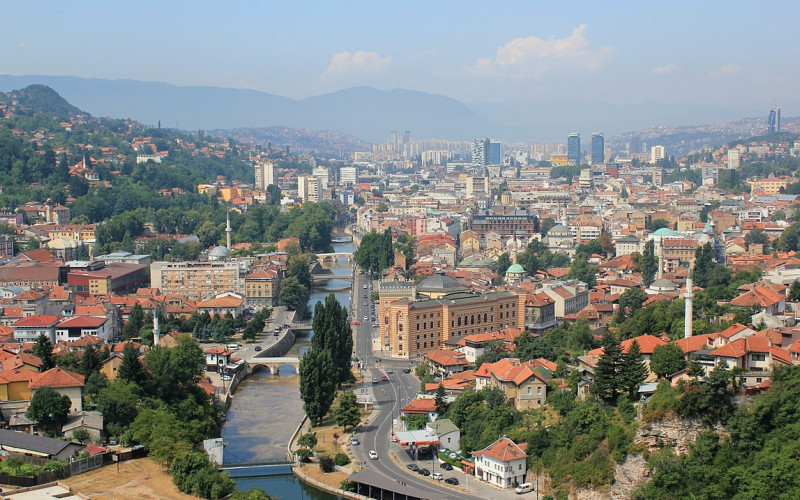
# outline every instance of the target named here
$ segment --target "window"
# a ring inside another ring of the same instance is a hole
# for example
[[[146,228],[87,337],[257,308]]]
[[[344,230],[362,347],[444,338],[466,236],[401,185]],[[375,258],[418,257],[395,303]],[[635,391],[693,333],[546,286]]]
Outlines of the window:
[[[751,356],[751,360],[754,361],[765,361],[766,359],[766,355],[764,354],[752,354]]]
[[[531,395],[532,393],[532,387],[528,386],[527,391],[528,395]]]

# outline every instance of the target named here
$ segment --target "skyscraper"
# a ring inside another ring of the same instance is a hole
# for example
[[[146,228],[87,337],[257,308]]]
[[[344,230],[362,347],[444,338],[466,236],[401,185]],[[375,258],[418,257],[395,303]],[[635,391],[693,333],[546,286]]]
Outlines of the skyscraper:
[[[780,107],[776,106],[772,106],[769,113],[768,118],[768,129],[769,133],[780,132],[780,118],[781,111]]]
[[[580,134],[573,132],[568,135],[567,150],[567,157],[569,165],[575,165],[579,164],[581,159],[580,138]]]
[[[473,166],[486,166],[486,154],[485,141],[475,140],[471,147],[471,158]]]
[[[628,149],[629,155],[638,154],[642,153],[642,142],[641,137],[637,135],[633,135],[630,139]]]
[[[604,163],[605,161],[604,135],[598,132],[592,134],[591,145],[591,157],[592,165],[598,165]]]
[[[486,152],[486,165],[501,165],[502,163],[501,142],[487,139],[485,142],[484,148]]]
[[[656,145],[651,148],[651,163],[656,163],[660,160],[666,158],[665,146],[660,145]]]
[[[256,163],[255,168],[255,186],[257,189],[266,190],[267,186],[272,184],[276,184],[275,165],[271,162],[260,162],[262,161]]]

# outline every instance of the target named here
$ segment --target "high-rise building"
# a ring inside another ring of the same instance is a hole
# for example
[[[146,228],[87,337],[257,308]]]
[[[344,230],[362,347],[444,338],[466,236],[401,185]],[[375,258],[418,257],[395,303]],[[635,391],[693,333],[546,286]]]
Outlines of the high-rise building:
[[[323,189],[329,187],[329,171],[327,167],[322,166],[318,166],[313,168],[312,175],[320,179]]]
[[[473,177],[471,176],[467,178],[466,185],[466,197],[477,196],[485,196],[489,194],[489,177]]]
[[[569,165],[575,165],[580,164],[581,160],[580,138],[580,134],[573,132],[568,135],[567,150],[567,157]]]
[[[501,142],[487,139],[485,143],[484,149],[486,153],[486,165],[502,165],[502,161]]]
[[[302,201],[304,203],[322,201],[323,187],[320,178],[308,175],[298,176],[298,196]]]
[[[780,107],[776,106],[772,106],[769,113],[768,118],[768,130],[770,133],[781,132],[780,120],[781,122],[781,111]]]
[[[244,288],[244,275],[238,262],[230,261],[201,262],[195,261],[169,262],[160,261],[150,264],[151,285],[155,286],[165,294],[179,294],[194,300],[201,300],[208,299],[225,292],[242,293]]]
[[[340,167],[340,183],[347,186],[348,185],[352,186],[358,182],[358,172],[357,167]]]
[[[264,161],[258,161],[255,166],[255,186],[257,189],[266,190],[267,186],[276,184],[276,167],[272,162]]]
[[[652,177],[652,181],[655,186],[660,187],[663,185],[663,169],[659,167],[657,167],[653,170]]]
[[[655,163],[662,159],[666,158],[665,147],[661,145],[658,145],[651,147],[651,163]]]
[[[739,168],[740,164],[740,151],[737,149],[729,149],[727,153],[727,164],[729,169],[735,169]]]
[[[604,135],[601,133],[593,133],[591,140],[591,157],[592,165],[597,165],[601,164],[605,162],[605,152]]]
[[[471,146],[471,160],[473,166],[486,166],[486,154],[485,141],[475,140]]]
[[[628,147],[628,151],[629,155],[637,154],[641,154],[643,152],[642,143],[641,137],[637,135],[633,135],[630,139]]]

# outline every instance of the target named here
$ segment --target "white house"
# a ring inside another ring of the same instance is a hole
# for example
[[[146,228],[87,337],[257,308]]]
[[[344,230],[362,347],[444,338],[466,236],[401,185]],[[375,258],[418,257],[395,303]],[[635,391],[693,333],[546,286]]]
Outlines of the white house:
[[[527,458],[524,448],[525,444],[517,445],[510,439],[504,436],[482,450],[473,453],[475,460],[475,477],[481,480],[502,488],[510,488],[525,482],[527,467],[526,462]]]
[[[450,419],[438,419],[438,420],[426,423],[426,429],[428,432],[437,436],[439,443],[439,449],[460,450],[460,431]]]
[[[108,321],[107,317],[91,316],[74,316],[60,322],[55,328],[56,342],[61,341],[65,341],[70,342],[78,340],[86,336],[93,336],[101,338],[107,341],[110,341],[110,331],[107,327]]]

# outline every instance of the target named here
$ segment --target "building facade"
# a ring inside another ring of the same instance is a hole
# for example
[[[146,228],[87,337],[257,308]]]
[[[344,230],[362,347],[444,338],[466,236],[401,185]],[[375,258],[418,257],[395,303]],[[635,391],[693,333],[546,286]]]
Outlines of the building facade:
[[[208,262],[186,261],[182,262],[155,262],[150,265],[152,287],[160,289],[163,294],[175,294],[184,295],[193,300],[202,300],[213,297],[226,292],[242,293],[244,286],[244,277],[237,262],[220,261]]]

